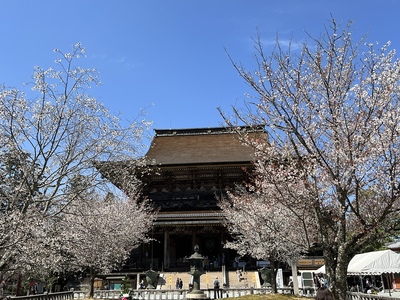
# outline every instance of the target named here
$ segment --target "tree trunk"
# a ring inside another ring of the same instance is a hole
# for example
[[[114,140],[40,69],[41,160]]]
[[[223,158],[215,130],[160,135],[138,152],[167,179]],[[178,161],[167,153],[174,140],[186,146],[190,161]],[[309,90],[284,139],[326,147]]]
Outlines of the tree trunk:
[[[277,293],[276,275],[277,273],[277,261],[276,263],[275,259],[270,259],[271,273],[271,288],[273,293]]]
[[[89,297],[92,298],[94,297],[94,282],[96,274],[96,273],[92,267],[90,269],[90,286]]]
[[[343,249],[343,247],[339,247],[339,249],[336,254],[332,251],[326,251],[324,254],[326,262],[325,266],[328,279],[328,283],[329,289],[334,293],[334,299],[339,300],[345,300],[347,291],[347,268],[349,260],[347,256],[348,252]]]
[[[16,287],[16,296],[22,296],[21,293],[21,286],[22,276],[21,272],[18,272]]]

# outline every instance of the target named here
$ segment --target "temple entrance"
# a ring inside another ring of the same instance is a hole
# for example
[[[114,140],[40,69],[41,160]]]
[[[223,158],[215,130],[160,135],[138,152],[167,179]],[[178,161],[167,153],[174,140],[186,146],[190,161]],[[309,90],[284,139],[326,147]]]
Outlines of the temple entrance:
[[[221,268],[222,263],[224,258],[223,252],[221,250],[221,240],[219,234],[204,234],[198,237],[200,249],[200,253],[206,258],[204,265],[205,270],[213,270]]]
[[[176,258],[179,259],[184,259],[182,258],[188,257],[193,253],[193,249],[191,236],[187,235],[187,236],[182,235],[184,236],[178,236],[173,238],[175,243],[175,250]]]
[[[175,235],[170,235],[169,260],[170,260],[169,267],[171,268],[175,268],[179,269],[188,267],[188,264],[185,258],[189,257],[193,251],[191,235],[177,235],[173,234]]]

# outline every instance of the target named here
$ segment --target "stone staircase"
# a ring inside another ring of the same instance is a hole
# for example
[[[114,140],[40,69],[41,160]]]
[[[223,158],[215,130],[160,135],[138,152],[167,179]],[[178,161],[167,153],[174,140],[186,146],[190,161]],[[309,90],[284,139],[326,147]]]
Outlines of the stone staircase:
[[[192,276],[187,272],[165,272],[161,274],[158,282],[157,289],[165,290],[176,289],[176,282],[177,278],[181,278],[183,282],[183,289],[188,289],[191,281]],[[237,276],[236,271],[230,271],[227,273],[226,284],[231,288],[244,288],[257,287],[259,284],[259,280],[255,280],[255,282],[252,281],[258,278],[258,271],[242,272],[242,278],[240,283]],[[223,275],[221,271],[213,271],[211,272],[207,272],[200,277],[200,289],[213,289],[213,283],[216,277],[219,279],[221,288],[223,288]]]
[[[230,288],[245,288],[258,287],[257,284],[258,271],[248,271],[242,272],[241,280],[239,282],[239,279],[236,272],[231,270],[228,274],[227,282]],[[259,284],[259,279],[258,281],[258,286]]]
[[[165,272],[161,274],[160,273],[160,277],[158,281],[157,289],[176,289],[176,281],[178,278],[182,279],[183,285],[183,289],[188,289],[191,282],[192,276],[187,272]],[[222,273],[220,272],[208,272],[200,277],[200,285],[201,289],[213,288],[213,282],[216,276],[219,278],[221,283]]]

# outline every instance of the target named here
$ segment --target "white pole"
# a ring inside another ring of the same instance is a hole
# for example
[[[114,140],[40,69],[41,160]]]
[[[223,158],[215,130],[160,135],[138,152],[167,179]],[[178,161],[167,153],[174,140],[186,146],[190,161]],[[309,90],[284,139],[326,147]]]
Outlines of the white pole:
[[[299,295],[299,289],[297,273],[297,260],[291,259],[293,260],[290,260],[291,267],[292,271],[293,285],[294,293],[295,295]]]

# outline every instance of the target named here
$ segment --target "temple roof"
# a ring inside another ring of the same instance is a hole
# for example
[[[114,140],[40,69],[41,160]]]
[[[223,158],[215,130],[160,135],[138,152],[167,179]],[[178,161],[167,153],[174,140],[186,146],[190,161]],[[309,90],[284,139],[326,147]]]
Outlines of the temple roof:
[[[222,226],[222,221],[224,214],[220,212],[198,211],[194,211],[190,212],[186,211],[184,212],[159,212],[157,215],[156,222],[153,224],[156,226],[166,226],[164,225],[173,226],[196,226],[200,225],[207,226]]]
[[[238,134],[224,127],[216,128],[175,129],[163,130],[155,130],[156,134],[153,139],[150,148],[145,156],[150,159],[155,160],[157,164],[166,165],[200,164],[215,163],[227,163],[250,162],[254,160],[254,149],[242,143],[238,138]],[[260,132],[265,133],[261,127],[252,128],[248,127],[241,127],[242,130],[254,135],[260,135]]]

